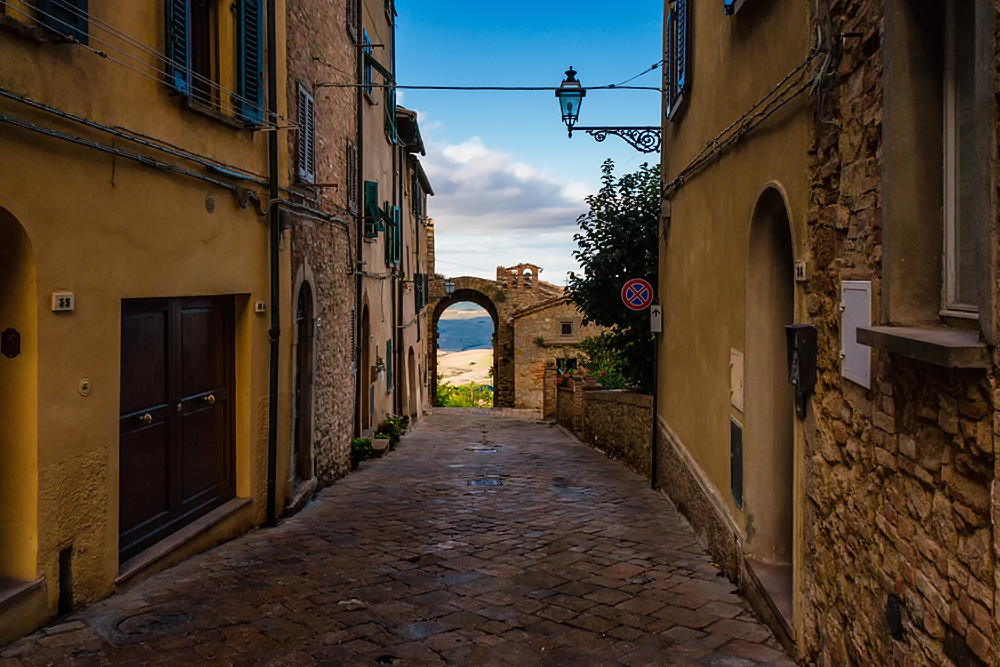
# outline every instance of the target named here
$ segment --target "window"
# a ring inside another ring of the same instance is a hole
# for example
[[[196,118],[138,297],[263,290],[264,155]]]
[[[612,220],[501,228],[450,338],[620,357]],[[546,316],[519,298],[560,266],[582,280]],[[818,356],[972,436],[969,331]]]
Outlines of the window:
[[[390,143],[397,144],[396,94],[395,88],[390,86],[388,80],[384,89],[385,133]]]
[[[975,46],[994,43],[992,10],[986,3],[961,0],[885,0],[882,160],[883,301],[880,323],[907,326],[966,326],[962,321],[980,319],[979,328],[988,340],[997,334],[993,304],[996,297],[996,270],[989,261],[990,223],[995,217],[991,182],[993,165],[995,101],[992,76],[995,49]]]
[[[676,119],[676,115],[683,105],[683,98],[689,87],[689,27],[690,21],[689,0],[676,0],[667,10],[664,52],[664,79],[668,120],[672,121]]]
[[[301,181],[308,183],[314,183],[316,179],[315,126],[315,99],[303,85],[298,86],[298,176]]]
[[[381,220],[382,216],[377,204],[378,196],[378,181],[365,181],[364,186],[365,203],[364,218],[364,237],[371,239],[377,238],[378,232],[384,230]]]
[[[372,66],[371,61],[373,50],[367,31],[363,31],[363,37],[362,42],[364,46],[363,50],[364,58],[364,91],[368,98],[369,102],[372,102],[372,85],[373,81],[372,74]]]
[[[356,145],[347,139],[346,162],[346,175],[347,205],[348,209],[352,214],[357,212],[358,167],[358,151]]]
[[[63,36],[84,44],[88,44],[88,0],[41,0],[37,7],[38,22],[45,27]],[[5,3],[0,2],[0,7]]]
[[[169,83],[176,92],[191,100],[221,112],[234,115],[253,125],[263,125],[263,0],[238,0],[233,6],[236,26],[231,26],[229,4],[220,0],[166,0],[166,55]],[[219,56],[230,48],[235,48],[236,60],[235,71],[224,71],[221,64],[228,60]],[[220,43],[220,35],[235,33],[235,43],[231,47]],[[235,87],[236,95],[229,93]]]
[[[357,30],[358,0],[347,0],[346,5],[346,21],[349,33],[352,38],[356,40]]]
[[[391,206],[386,201],[383,215],[388,224],[386,229],[385,260],[387,264],[401,264],[402,237],[401,210],[398,206]]]
[[[559,324],[560,328],[560,332],[562,336],[572,336],[574,332],[573,327],[573,321],[561,321]]]
[[[418,219],[423,218],[423,191],[418,174],[414,168],[411,178],[411,209],[414,216]]]
[[[975,118],[976,108],[974,72],[975,60],[975,42],[971,37],[975,29],[974,2],[952,0],[946,4],[943,96],[944,100],[944,204],[945,254],[943,311],[947,314],[978,315],[978,297],[975,205],[974,200],[981,195],[977,190],[975,156]]]

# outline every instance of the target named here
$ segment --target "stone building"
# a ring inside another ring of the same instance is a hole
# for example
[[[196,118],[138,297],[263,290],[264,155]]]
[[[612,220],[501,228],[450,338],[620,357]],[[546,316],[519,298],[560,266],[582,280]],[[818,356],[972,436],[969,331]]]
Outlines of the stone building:
[[[575,366],[578,356],[578,345],[584,338],[601,333],[606,329],[592,324],[582,325],[583,313],[564,296],[557,296],[517,311],[511,317],[513,323],[514,371],[514,408],[542,409],[546,367]]]
[[[359,208],[358,155],[358,92],[352,87],[342,86],[346,72],[357,72],[360,58],[357,2],[312,0],[287,0],[287,104],[298,129],[288,135],[290,197],[303,204],[303,208],[289,213],[293,327],[284,338],[291,347],[292,369],[289,482],[296,490],[288,502],[300,506],[316,488],[330,483],[350,470],[350,438],[354,431],[355,392],[352,323],[355,316],[355,263]]]
[[[993,0],[833,0],[828,2],[665,2],[663,210],[659,289],[665,307],[658,384],[658,476],[730,575],[748,593],[782,639],[811,665],[995,665],[998,661],[997,495],[994,439],[1000,428],[996,406],[997,332],[997,3]]]

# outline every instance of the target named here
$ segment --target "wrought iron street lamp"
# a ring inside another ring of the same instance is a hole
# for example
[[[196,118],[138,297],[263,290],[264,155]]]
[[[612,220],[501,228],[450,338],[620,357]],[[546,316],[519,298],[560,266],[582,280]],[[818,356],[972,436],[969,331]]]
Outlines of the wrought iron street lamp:
[[[450,294],[454,293],[455,287],[455,282],[449,280],[444,283],[445,294]]]
[[[576,73],[571,66],[566,72],[566,77],[555,92],[555,96],[559,99],[563,121],[567,126],[570,139],[574,130],[586,132],[601,143],[610,135],[619,136],[638,151],[645,153],[660,153],[662,137],[661,128],[649,126],[639,127],[574,127],[578,120],[581,103],[587,92],[576,78]]]

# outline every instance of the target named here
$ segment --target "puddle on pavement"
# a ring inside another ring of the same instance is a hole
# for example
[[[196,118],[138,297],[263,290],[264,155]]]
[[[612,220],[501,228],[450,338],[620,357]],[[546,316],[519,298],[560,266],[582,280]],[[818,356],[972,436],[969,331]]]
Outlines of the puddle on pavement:
[[[502,486],[502,481],[498,479],[480,479],[478,480],[470,480],[468,483],[469,486]]]

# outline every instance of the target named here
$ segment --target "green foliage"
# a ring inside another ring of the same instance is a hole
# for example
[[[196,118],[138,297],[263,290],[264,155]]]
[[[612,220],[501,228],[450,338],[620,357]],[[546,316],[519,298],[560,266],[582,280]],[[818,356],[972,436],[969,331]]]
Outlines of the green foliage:
[[[393,415],[386,414],[385,419],[378,424],[373,435],[378,438],[386,438],[390,440],[390,446],[395,447],[398,443],[400,439],[401,431],[400,427],[401,423],[401,418]]]
[[[632,311],[621,302],[621,291],[627,280],[641,277],[655,286],[657,274],[660,195],[660,179],[659,164],[651,167],[644,163],[637,172],[615,178],[613,161],[607,159],[602,166],[602,189],[596,194],[588,197],[589,212],[579,217],[577,222],[581,230],[574,237],[579,247],[573,254],[584,270],[584,275],[571,274],[567,290],[571,299],[585,315],[584,322],[614,328],[614,335],[607,340],[620,354],[623,364],[620,370],[626,383],[635,386],[641,391],[651,391],[653,379],[653,336],[649,332],[649,311]]]
[[[545,347],[546,343],[545,339],[543,337],[539,336],[532,340],[534,344],[539,347]]]
[[[448,384],[438,384],[437,389],[437,406],[442,407],[493,407],[493,389],[488,385],[470,382],[459,386],[452,386]]]
[[[602,384],[605,389],[618,389],[627,388],[630,383],[625,371],[627,361],[623,349],[627,348],[628,343],[621,341],[621,335],[615,331],[608,331],[597,335],[587,337],[581,341],[578,348],[580,354],[579,363],[587,369],[587,374],[598,378],[598,382]]]
[[[359,461],[369,460],[374,454],[371,439],[367,438],[352,438],[351,443],[351,451],[352,457]]]

